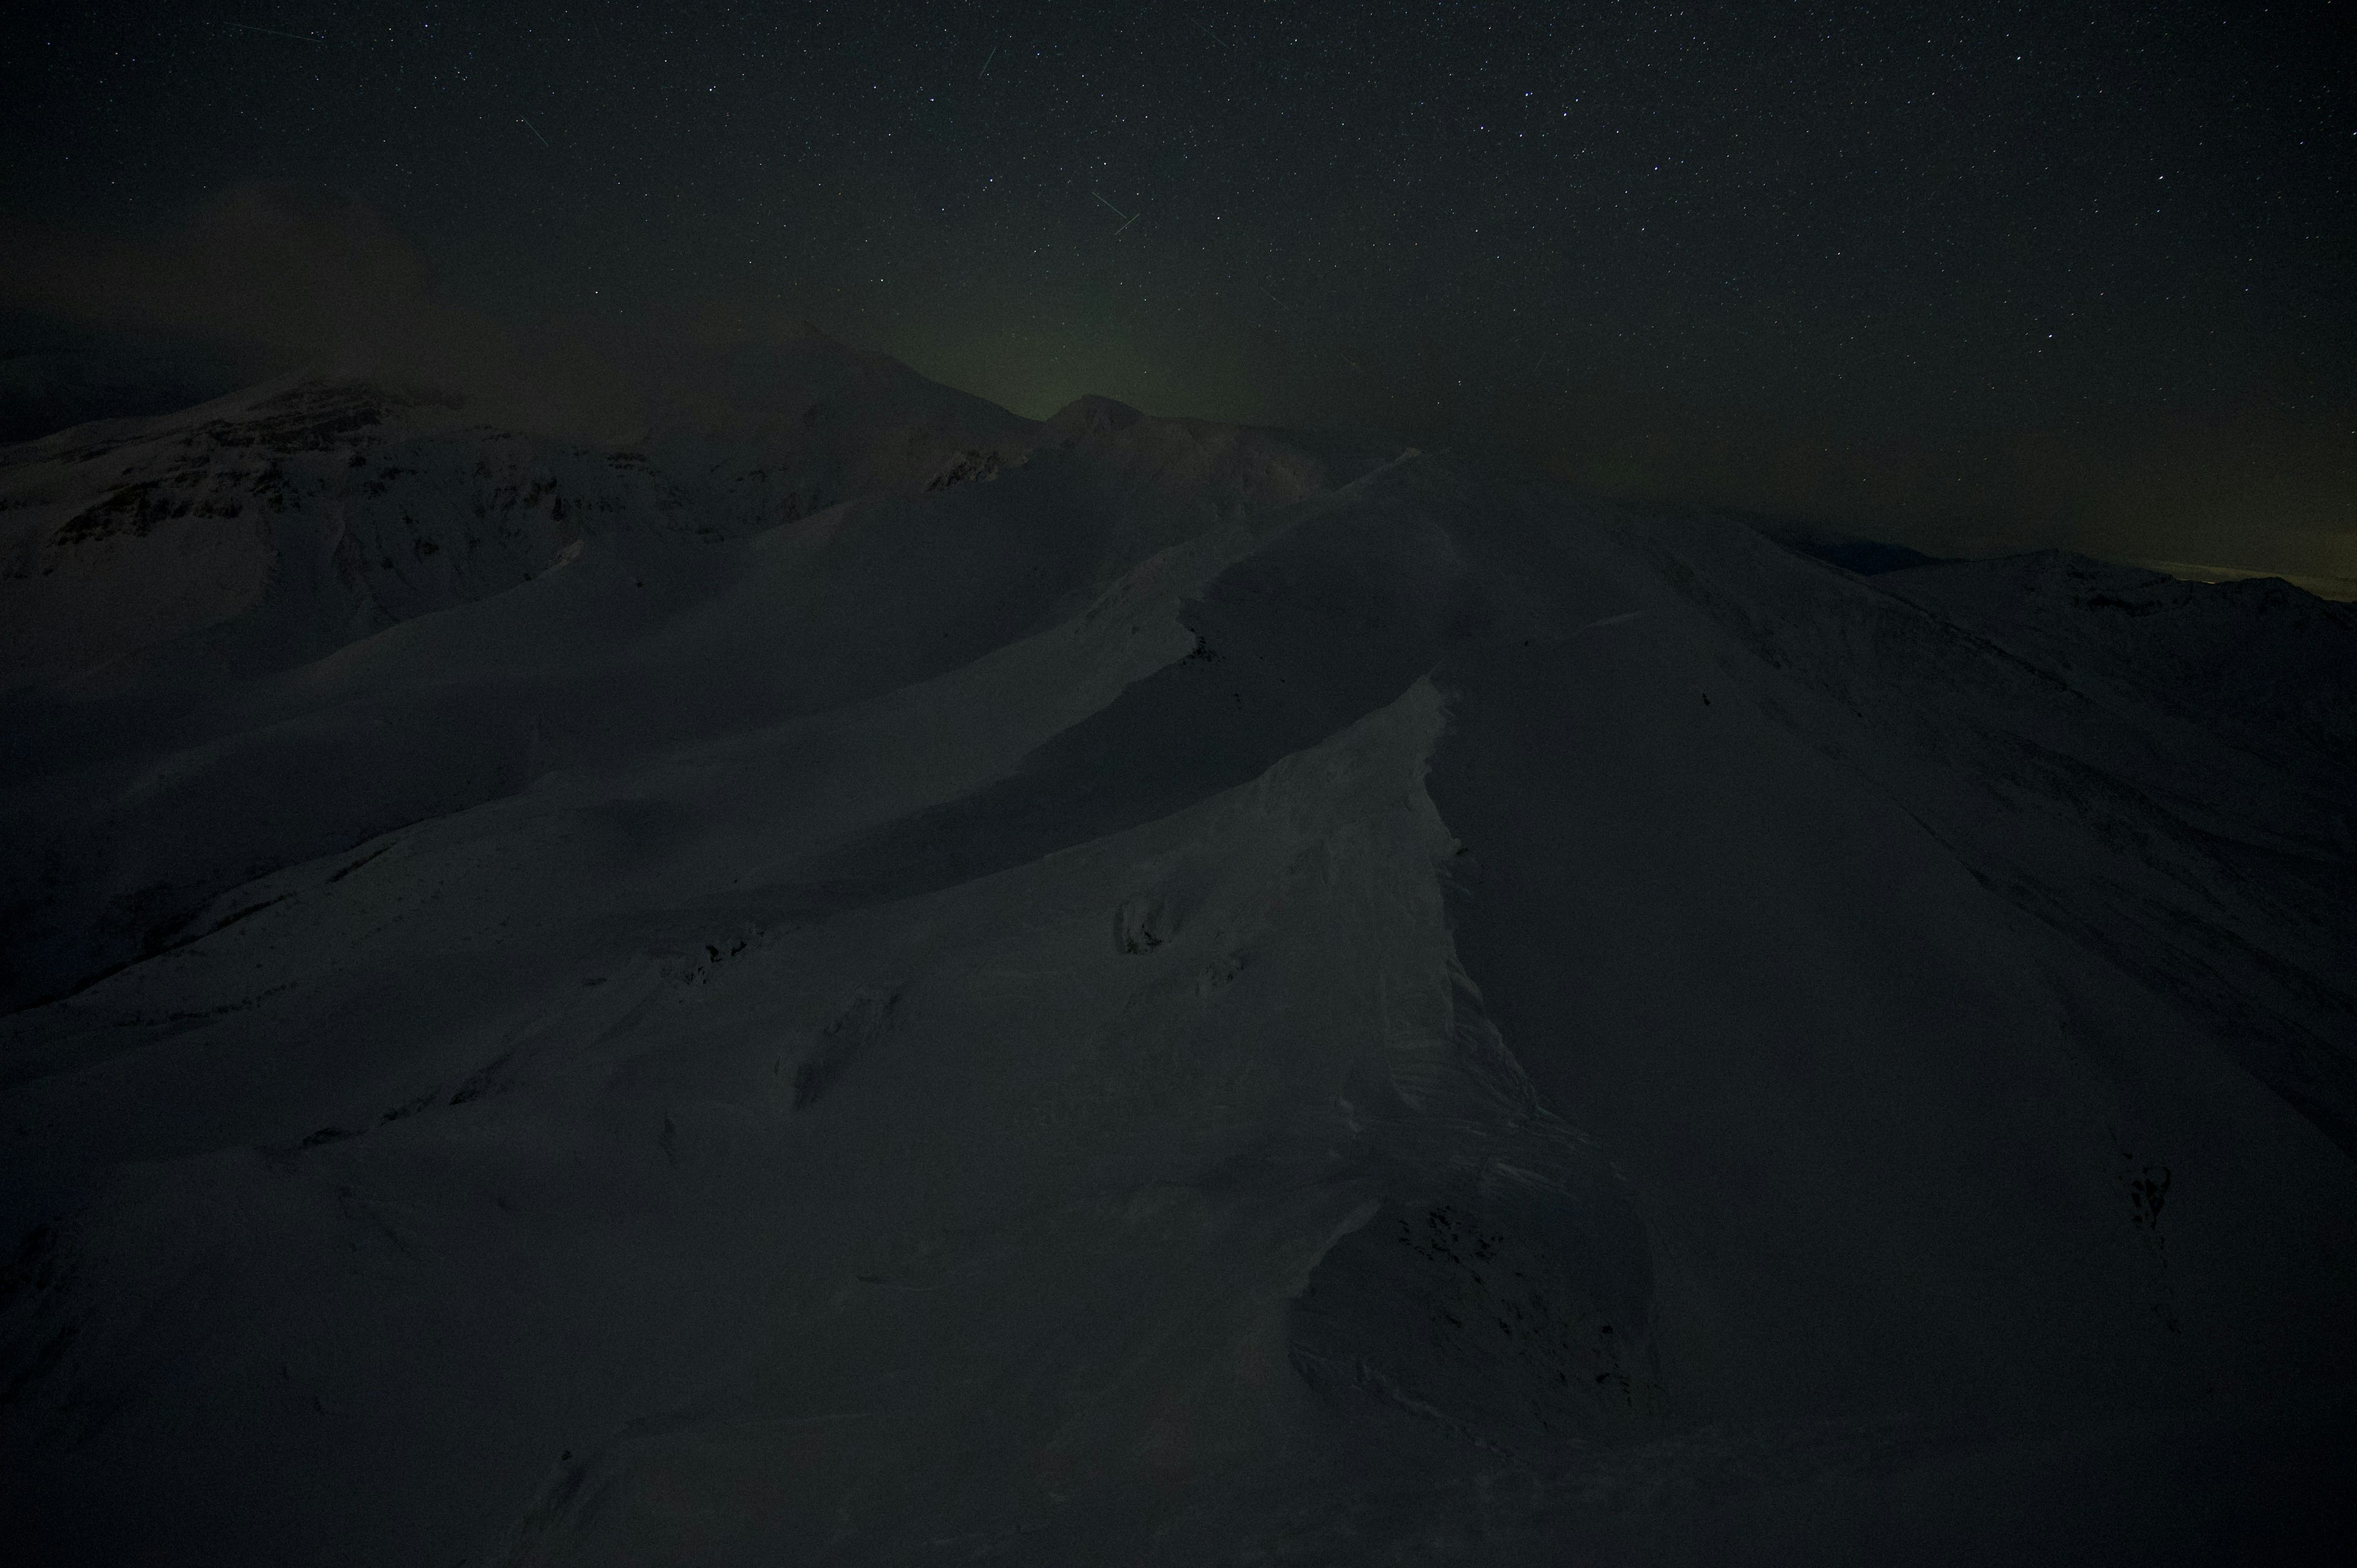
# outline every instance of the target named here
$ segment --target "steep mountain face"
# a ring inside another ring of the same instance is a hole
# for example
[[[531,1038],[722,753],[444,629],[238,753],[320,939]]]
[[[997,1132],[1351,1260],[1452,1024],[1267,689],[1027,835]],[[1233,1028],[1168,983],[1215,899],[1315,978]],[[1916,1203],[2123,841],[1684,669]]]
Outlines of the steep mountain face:
[[[0,1038],[0,1235],[24,1238],[0,1309],[0,1516],[59,1563],[2126,1562],[2293,1559],[2340,1530],[2357,1335],[2350,615],[2272,585],[2193,586],[2059,556],[1852,574],[1734,523],[1631,517],[1417,454],[1358,454],[1086,401],[1036,426],[815,342],[741,372],[781,413],[609,449],[540,442],[363,389],[307,386],[17,451],[9,590],[48,607],[5,699],[13,999]]]

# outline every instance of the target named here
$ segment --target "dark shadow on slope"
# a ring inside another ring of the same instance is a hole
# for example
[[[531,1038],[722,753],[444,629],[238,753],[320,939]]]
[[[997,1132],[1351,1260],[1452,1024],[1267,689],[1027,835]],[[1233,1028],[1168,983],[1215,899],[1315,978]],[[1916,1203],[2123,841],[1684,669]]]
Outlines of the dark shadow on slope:
[[[0,699],[0,786],[42,813],[41,830],[0,845],[0,1010],[52,1001],[203,932],[191,922],[224,892],[286,866],[515,793],[552,768],[610,767],[674,746],[866,700],[963,666],[1052,623],[1146,553],[1206,523],[1179,500],[1156,510],[1135,503],[1116,467],[1092,456],[1053,450],[997,481],[855,502],[817,547],[789,553],[770,534],[748,542],[600,536],[595,555],[548,582],[402,622],[354,656],[260,681],[229,681],[235,648],[260,639],[314,648],[305,632],[273,632],[282,606],[180,639],[159,654],[193,689],[178,690],[174,672],[100,698],[45,688]],[[177,757],[159,782],[133,788],[159,754]]]
[[[2348,670],[2357,628],[2345,608],[2280,585],[2196,585],[2056,551],[1892,573],[1867,585],[1820,571],[1781,570],[1722,521],[1718,531],[1677,523],[1629,536],[1671,584],[1759,660],[1753,677],[1792,682],[1851,712],[1859,727],[1839,745],[1854,765],[1899,800],[1985,886],[2179,1006],[2241,1067],[2357,1158],[2357,996],[2349,962],[2357,875],[2349,856],[2357,808],[2343,759],[2352,755]],[[2056,868],[2083,850],[2101,855],[2102,874]]]
[[[2300,779],[2303,788],[2327,799],[2341,825],[2317,846],[2337,848],[2342,861],[2357,855],[2357,606],[2333,603],[2276,578],[2202,584],[2060,551],[2044,551],[1991,560],[1947,563],[1895,575],[1875,585],[2031,661],[2049,667],[2089,671],[2128,685],[2163,712],[2198,723]]]
[[[1426,460],[1392,470],[1344,493],[1307,503],[1308,514],[1286,533],[1216,580],[1181,617],[1200,640],[1196,651],[1133,685],[1112,704],[1038,749],[1016,776],[853,841],[813,865],[806,890],[819,913],[910,897],[990,875],[1163,817],[1256,778],[1282,757],[1317,744],[1397,698],[1451,650],[1534,614],[1490,586],[1501,574],[1482,558],[1530,548],[1541,532],[1519,500]],[[1604,589],[1583,588],[1588,609],[1604,605]]]
[[[1934,556],[1900,544],[1859,536],[1810,522],[1760,514],[1739,512],[1725,514],[1791,550],[1862,576],[1947,564],[1945,558]]]

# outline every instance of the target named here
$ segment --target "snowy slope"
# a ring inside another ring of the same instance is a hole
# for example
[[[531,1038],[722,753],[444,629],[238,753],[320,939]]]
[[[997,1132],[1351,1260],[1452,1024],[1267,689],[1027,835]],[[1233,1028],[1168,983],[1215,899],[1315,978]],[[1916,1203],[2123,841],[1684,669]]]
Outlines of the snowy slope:
[[[16,558],[87,573],[76,593],[15,577],[49,618],[6,703],[13,1011],[0,1026],[0,1225],[25,1241],[0,1290],[0,1510],[48,1562],[124,1563],[2191,1562],[2291,1559],[2337,1524],[2357,1318],[2347,615],[2280,589],[2184,585],[2057,557],[1853,575],[1733,523],[1631,517],[1413,453],[1381,462],[1088,400],[1034,427],[817,343],[772,376],[781,409],[832,375],[866,391],[820,456],[792,417],[682,429],[643,453],[546,448],[358,389],[283,388],[227,409],[19,450]],[[369,418],[443,499],[397,577],[296,576],[281,516],[385,520],[323,475],[382,450],[274,428],[285,398]],[[156,513],[107,564],[69,567],[99,445],[152,462],[196,427],[215,431],[203,493],[251,510],[273,464],[295,499],[267,520]],[[107,621],[124,582],[162,608]]]
[[[1321,482],[1324,463],[1248,433],[1159,422],[1115,430],[1093,403],[1041,427],[838,349],[831,377],[791,359],[833,401],[788,400],[778,421],[655,435],[637,447],[601,451],[468,427],[461,410],[429,408],[367,388],[296,384],[134,428],[68,433],[27,448],[6,479],[18,566],[0,581],[0,622],[48,651],[0,671],[0,811],[40,827],[0,846],[0,999],[21,1005],[185,938],[207,901],[265,871],[512,790],[554,765],[623,754],[876,693],[969,660],[1044,617],[1072,611],[1136,562],[1231,518],[1295,499]],[[931,400],[890,397],[904,381],[931,391]]]

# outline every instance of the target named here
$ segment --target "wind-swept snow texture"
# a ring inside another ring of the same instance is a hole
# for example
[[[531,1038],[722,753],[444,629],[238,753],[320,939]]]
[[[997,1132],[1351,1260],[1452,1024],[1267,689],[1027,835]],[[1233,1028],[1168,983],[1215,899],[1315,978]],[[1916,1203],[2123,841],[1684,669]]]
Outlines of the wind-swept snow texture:
[[[2129,1563],[2333,1561],[2347,1539],[2357,1332],[2357,619],[2274,584],[2199,586],[2060,555],[1853,574],[1735,523],[1625,516],[1417,454],[1349,452],[1086,402],[1039,425],[816,343],[770,425],[608,451],[469,427],[464,411],[308,382],[12,449],[0,486],[5,1015],[0,1032],[0,1527],[11,1561],[81,1564]]]

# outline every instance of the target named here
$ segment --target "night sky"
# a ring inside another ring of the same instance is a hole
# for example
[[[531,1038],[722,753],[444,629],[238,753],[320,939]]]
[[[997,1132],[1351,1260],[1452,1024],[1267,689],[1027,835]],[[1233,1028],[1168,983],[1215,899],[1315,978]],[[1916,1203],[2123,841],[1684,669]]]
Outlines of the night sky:
[[[1034,416],[1094,391],[1161,413],[1260,422],[1369,425],[1536,466],[1604,493],[1816,518],[1943,551],[2062,542],[2115,554],[2357,575],[2357,68],[2341,5],[1253,5],[332,4],[254,0],[243,5],[27,5],[0,25],[0,343],[12,430],[347,349],[421,301],[480,332],[577,337],[802,319]]]

